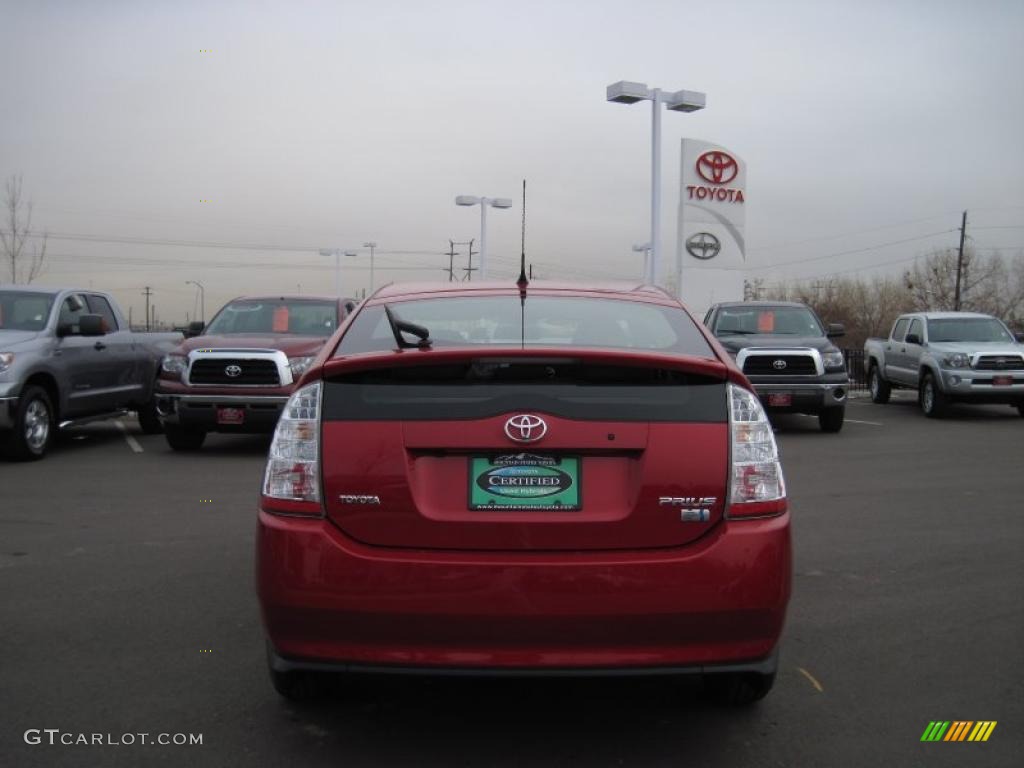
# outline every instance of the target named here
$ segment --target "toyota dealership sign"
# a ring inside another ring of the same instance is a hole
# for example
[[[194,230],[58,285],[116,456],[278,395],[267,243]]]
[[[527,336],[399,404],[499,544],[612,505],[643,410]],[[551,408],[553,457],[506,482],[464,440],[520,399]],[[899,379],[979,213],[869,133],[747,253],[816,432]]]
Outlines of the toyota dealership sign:
[[[746,164],[733,152],[709,142],[683,138],[680,197],[676,257],[675,283],[679,297],[699,316],[715,301],[742,300],[745,263],[745,246]]]

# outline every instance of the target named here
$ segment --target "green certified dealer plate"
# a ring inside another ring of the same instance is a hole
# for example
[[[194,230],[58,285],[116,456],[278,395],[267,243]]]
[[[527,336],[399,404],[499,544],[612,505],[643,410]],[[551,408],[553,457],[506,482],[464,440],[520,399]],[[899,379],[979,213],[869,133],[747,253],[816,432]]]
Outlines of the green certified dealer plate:
[[[469,506],[470,510],[527,511],[572,511],[581,509],[580,468],[580,457],[555,457],[520,453],[485,457],[471,457],[469,461]]]

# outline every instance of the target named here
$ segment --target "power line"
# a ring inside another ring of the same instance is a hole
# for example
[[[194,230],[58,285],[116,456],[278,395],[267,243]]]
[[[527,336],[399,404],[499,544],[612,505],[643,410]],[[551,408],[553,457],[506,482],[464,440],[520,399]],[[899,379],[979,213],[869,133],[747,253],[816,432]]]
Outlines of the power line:
[[[777,262],[770,265],[754,267],[747,267],[747,271],[756,271],[773,269],[778,267],[813,262],[835,257],[867,252],[894,245],[904,244],[956,231],[960,228],[952,228],[914,237],[897,240],[856,249],[847,250],[803,259],[797,259],[784,262]]]

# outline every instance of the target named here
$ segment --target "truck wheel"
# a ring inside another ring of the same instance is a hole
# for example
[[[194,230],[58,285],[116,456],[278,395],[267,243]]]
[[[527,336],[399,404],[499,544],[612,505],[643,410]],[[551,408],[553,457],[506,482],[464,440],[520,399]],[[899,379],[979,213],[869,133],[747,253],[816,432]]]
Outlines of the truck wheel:
[[[947,403],[947,398],[940,390],[932,373],[926,371],[921,380],[919,394],[919,404],[923,413],[930,418],[940,418],[944,413]]]
[[[148,435],[155,434],[159,434],[163,432],[163,426],[158,416],[155,402],[152,398],[149,402],[139,407],[137,411],[138,420],[143,433]]]
[[[1024,418],[1024,402],[1019,402],[1016,406],[1020,416]]]
[[[836,433],[841,430],[844,422],[845,412],[845,407],[839,407],[837,408],[828,408],[819,412],[818,417],[821,431],[831,433]]]
[[[8,435],[4,446],[6,455],[14,460],[25,461],[39,460],[46,454],[53,440],[55,424],[54,410],[48,394],[42,387],[30,386],[25,388],[20,398],[14,420],[13,428]]]
[[[164,429],[166,441],[172,449],[176,451],[192,451],[197,450],[203,445],[206,436],[205,432],[184,428],[178,425],[167,424]]]
[[[889,383],[882,379],[880,372],[876,364],[872,364],[869,371],[869,388],[872,401],[877,404],[884,404],[890,401],[891,387]]]
[[[711,700],[720,705],[735,706],[746,706],[754,703],[764,698],[770,691],[774,682],[775,674],[742,673],[721,673],[704,675],[704,690]]]

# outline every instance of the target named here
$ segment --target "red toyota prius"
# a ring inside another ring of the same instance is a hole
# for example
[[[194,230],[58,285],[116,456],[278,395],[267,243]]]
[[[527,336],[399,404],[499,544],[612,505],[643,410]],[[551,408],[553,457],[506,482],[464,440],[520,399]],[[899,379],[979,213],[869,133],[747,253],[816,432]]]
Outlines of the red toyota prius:
[[[607,285],[448,283],[383,287],[359,307],[325,347],[285,407],[270,448],[260,503],[257,549],[257,577],[272,683],[286,698],[307,695],[322,672],[397,672],[447,674],[700,674],[714,699],[745,704],[762,698],[772,686],[791,583],[790,526],[783,477],[773,433],[755,393],[729,356],[677,301],[656,288]]]

